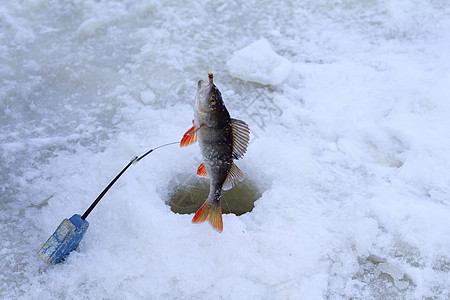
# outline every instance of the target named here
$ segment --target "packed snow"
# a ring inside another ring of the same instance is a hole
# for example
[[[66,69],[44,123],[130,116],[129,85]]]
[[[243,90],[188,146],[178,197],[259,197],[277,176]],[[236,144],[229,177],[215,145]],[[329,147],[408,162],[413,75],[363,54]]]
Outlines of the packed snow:
[[[0,3],[0,121],[1,187],[0,216],[0,299],[15,299],[356,299],[450,299],[450,4],[445,1],[227,1],[65,1],[29,0]],[[60,265],[47,265],[35,254],[64,218],[83,213],[102,190],[132,158],[162,144],[180,140],[186,130],[190,128],[197,80],[205,78],[211,70],[232,117],[248,122],[252,137],[246,156],[237,164],[260,195],[252,211],[241,215],[223,214],[224,230],[218,234],[207,223],[191,224],[192,214],[172,213],[167,199],[173,192],[174,177],[194,175],[201,158],[197,144],[184,149],[173,145],[156,150],[125,173],[86,220],[91,224],[79,247]]]

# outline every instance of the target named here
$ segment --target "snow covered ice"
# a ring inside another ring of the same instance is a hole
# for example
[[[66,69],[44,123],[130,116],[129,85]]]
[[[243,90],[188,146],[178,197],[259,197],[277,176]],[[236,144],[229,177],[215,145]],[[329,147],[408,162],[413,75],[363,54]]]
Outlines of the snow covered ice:
[[[213,1],[85,1],[8,0],[0,3],[0,151],[1,155],[0,248],[0,299],[47,299],[324,299],[355,298],[446,299],[450,297],[450,74],[450,4],[444,1]],[[72,252],[65,262],[56,266],[44,264],[35,254],[63,219],[84,211],[101,191],[133,157],[159,145],[179,140],[191,124],[196,81],[205,77],[212,70],[231,116],[249,123],[252,143],[238,166],[261,194],[251,212],[241,215],[225,214],[223,233],[218,234],[207,224],[190,224],[192,214],[174,214],[166,202],[172,192],[174,177],[194,174],[201,158],[197,144],[186,149],[172,146],[157,150],[125,172],[88,218],[90,225],[78,251]]]

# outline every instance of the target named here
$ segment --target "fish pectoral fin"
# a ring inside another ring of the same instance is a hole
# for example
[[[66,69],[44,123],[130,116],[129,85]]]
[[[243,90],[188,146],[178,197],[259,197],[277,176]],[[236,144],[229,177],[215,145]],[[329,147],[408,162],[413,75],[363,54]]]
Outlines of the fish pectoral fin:
[[[209,197],[208,197],[205,202],[202,206],[196,213],[193,218],[191,222],[194,223],[200,223],[208,220],[212,227],[219,232],[223,232],[223,226],[221,206],[219,201],[211,201]]]
[[[232,129],[232,144],[233,158],[238,159],[242,158],[246,152],[249,141],[249,135],[250,133],[248,125],[243,121],[235,119],[231,119]]]
[[[196,174],[201,177],[209,178],[209,176],[205,166],[204,163],[201,163],[198,168]]]
[[[222,187],[223,190],[228,190],[235,186],[236,184],[240,182],[244,179],[244,175],[242,171],[233,163],[228,174]]]
[[[180,143],[180,147],[183,147],[188,146],[196,142],[197,140],[197,132],[199,128],[198,129],[194,126],[192,126],[184,135]]]

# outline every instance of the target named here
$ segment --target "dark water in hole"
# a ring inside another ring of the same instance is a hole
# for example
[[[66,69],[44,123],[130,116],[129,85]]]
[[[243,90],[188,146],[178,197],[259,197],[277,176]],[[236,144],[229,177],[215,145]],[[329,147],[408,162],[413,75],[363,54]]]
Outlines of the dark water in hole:
[[[170,187],[171,191],[168,196],[167,203],[173,212],[183,214],[189,214],[194,213],[199,209],[206,199],[209,193],[209,179],[201,178],[195,175],[179,174],[170,181]],[[221,201],[222,213],[231,213],[239,215],[249,212],[254,208],[254,202],[261,197],[262,194],[255,183],[245,178],[245,179],[230,190],[222,192]]]

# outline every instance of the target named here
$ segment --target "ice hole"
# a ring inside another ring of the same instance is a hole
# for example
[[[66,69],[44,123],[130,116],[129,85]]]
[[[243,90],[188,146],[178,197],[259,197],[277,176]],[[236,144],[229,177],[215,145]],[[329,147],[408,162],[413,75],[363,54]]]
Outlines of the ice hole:
[[[168,196],[167,203],[171,208],[174,213],[187,214],[195,213],[201,207],[209,193],[209,180],[193,175],[183,174],[179,174],[172,179],[169,184],[170,190]],[[232,213],[239,216],[251,211],[254,207],[254,202],[261,197],[262,193],[257,184],[246,178],[230,190],[222,192],[221,201],[222,213]]]

